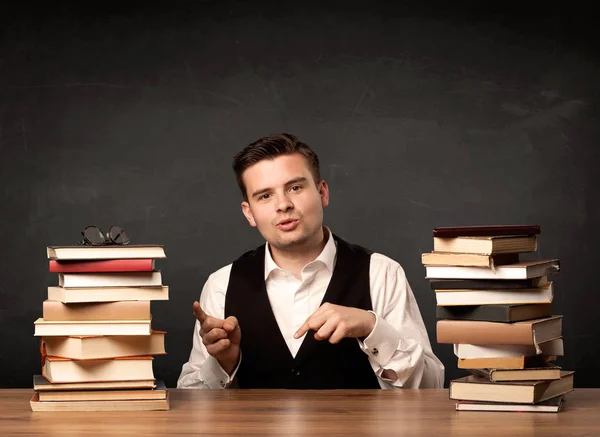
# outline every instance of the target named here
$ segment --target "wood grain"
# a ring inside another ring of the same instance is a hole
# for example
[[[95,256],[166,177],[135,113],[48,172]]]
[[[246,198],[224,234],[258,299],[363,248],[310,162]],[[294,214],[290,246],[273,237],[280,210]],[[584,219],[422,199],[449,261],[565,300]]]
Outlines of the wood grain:
[[[39,435],[52,436],[85,435],[180,435],[187,434],[221,436],[232,435],[281,436],[402,436],[498,436],[517,435],[521,437],[532,436],[585,436],[600,435],[600,389],[577,389],[567,395],[564,410],[557,413],[456,412],[453,401],[448,399],[448,390],[375,390],[319,391],[235,390],[169,390],[172,408],[168,411],[140,412],[71,412],[57,413],[31,412],[29,404],[33,391],[28,389],[0,389],[0,435]]]

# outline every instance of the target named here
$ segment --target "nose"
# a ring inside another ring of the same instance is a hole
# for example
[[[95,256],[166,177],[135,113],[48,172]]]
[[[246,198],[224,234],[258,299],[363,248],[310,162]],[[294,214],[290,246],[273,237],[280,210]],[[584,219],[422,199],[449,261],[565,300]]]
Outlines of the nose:
[[[291,200],[286,194],[283,194],[277,197],[277,212],[286,212],[294,208],[294,206]]]

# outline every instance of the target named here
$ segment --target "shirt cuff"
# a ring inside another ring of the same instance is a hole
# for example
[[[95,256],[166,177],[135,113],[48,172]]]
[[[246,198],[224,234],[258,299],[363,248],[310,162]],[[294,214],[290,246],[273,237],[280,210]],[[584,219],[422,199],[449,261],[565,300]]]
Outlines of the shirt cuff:
[[[240,366],[241,360],[241,350],[240,353],[240,357],[236,367],[230,376],[221,366],[217,359],[210,355],[206,360],[205,363],[206,384],[212,389],[224,389],[230,387]]]
[[[359,340],[359,344],[362,350],[374,361],[382,368],[386,365],[398,349],[401,340],[399,331],[385,320],[381,318],[373,311],[369,311],[376,316],[376,323],[371,333],[362,341]]]

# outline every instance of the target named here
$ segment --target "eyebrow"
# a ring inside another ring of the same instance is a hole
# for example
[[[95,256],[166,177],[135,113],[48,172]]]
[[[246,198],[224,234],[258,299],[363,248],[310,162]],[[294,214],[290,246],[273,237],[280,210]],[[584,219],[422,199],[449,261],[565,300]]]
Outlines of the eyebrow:
[[[288,186],[298,183],[307,181],[307,177],[298,177],[292,179],[288,181],[283,185]],[[272,190],[272,188],[268,187],[255,191],[254,194],[253,192],[251,197],[254,198],[258,197],[263,194]]]

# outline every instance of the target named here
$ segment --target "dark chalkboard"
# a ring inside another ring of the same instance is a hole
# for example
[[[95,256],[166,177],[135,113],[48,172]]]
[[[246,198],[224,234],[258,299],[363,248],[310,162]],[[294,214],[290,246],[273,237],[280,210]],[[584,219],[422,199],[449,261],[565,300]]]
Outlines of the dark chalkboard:
[[[435,343],[435,298],[425,278],[419,255],[432,249],[432,228],[439,226],[528,223],[541,225],[539,256],[561,259],[562,272],[556,277],[555,313],[564,314],[565,356],[559,364],[576,371],[575,386],[598,386],[598,342],[596,268],[599,175],[598,61],[586,37],[566,14],[507,16],[507,12],[484,13],[469,2],[453,3],[453,11],[373,2],[303,4],[192,1],[166,2],[160,7],[133,2],[92,12],[54,4],[35,9],[21,8],[3,16],[0,45],[0,369],[3,387],[32,387],[32,375],[40,372],[38,342],[33,336],[33,321],[40,316],[48,285],[56,284],[56,275],[48,273],[45,246],[75,244],[84,225],[122,225],[136,244],[164,244],[168,258],[162,264],[164,283],[171,287],[170,301],[153,303],[154,326],[166,330],[168,355],[155,359],[155,374],[172,388],[190,351],[194,319],[191,307],[208,275],[263,240],[240,214],[240,196],[231,167],[232,156],[251,141],[273,132],[292,132],[319,152],[323,175],[331,189],[331,203],[325,213],[326,224],[342,238],[390,256],[402,264],[416,296],[435,352],[446,365],[446,382],[461,375],[450,346]]]

